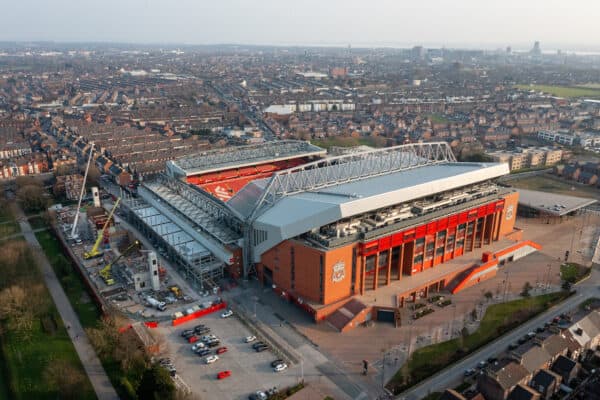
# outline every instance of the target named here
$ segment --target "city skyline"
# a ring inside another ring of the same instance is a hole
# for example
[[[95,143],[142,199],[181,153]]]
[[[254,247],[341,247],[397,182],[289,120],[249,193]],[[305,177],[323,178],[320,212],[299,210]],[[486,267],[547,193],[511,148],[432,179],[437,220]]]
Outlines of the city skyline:
[[[515,0],[483,6],[473,0],[463,0],[450,6],[439,0],[428,0],[413,4],[400,5],[386,0],[369,3],[354,0],[345,2],[332,1],[324,4],[311,0],[300,3],[264,1],[252,2],[232,0],[217,4],[205,2],[178,1],[175,5],[151,0],[135,0],[122,3],[112,0],[97,4],[86,4],[84,13],[73,0],[61,0],[47,4],[31,0],[12,4],[5,9],[0,19],[0,41],[98,42],[171,45],[200,45],[223,44],[292,46],[410,47],[418,45],[433,47],[496,49],[510,46],[516,50],[529,50],[535,41],[541,41],[543,51],[557,50],[591,52],[600,50],[594,39],[600,32],[593,18],[600,10],[600,6],[577,0],[566,6],[557,1],[528,1],[525,5]]]

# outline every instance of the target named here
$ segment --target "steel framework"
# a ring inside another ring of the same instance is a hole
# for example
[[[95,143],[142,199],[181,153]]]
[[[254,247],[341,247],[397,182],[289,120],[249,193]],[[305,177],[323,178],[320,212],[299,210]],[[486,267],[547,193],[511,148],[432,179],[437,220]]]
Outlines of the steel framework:
[[[226,244],[235,242],[241,235],[240,221],[232,215],[230,211],[191,186],[172,178],[162,175],[158,175],[154,181],[145,183],[143,187],[165,201],[171,208],[179,213],[183,217],[191,221],[199,229],[221,243]]]
[[[297,193],[316,190],[340,184],[429,165],[456,162],[456,159],[449,145],[445,142],[433,142],[429,143],[419,143],[402,145],[358,153],[354,153],[328,158],[274,173],[268,183],[248,218],[248,222],[252,222],[262,209],[273,204],[280,198]]]
[[[268,159],[288,156],[301,155],[307,153],[325,153],[325,150],[304,141],[284,140],[237,147],[231,147],[211,150],[190,156],[185,156],[174,161],[176,165],[183,169],[209,169],[219,165],[242,163],[247,160]]]

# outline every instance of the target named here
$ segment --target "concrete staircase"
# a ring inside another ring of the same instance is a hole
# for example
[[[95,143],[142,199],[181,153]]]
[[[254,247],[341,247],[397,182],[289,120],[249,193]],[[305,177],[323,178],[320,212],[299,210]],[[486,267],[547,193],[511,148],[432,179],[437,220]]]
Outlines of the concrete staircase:
[[[353,298],[348,301],[327,317],[326,320],[330,325],[341,332],[351,329],[360,323],[364,322],[364,318],[369,308],[363,303],[358,300]]]

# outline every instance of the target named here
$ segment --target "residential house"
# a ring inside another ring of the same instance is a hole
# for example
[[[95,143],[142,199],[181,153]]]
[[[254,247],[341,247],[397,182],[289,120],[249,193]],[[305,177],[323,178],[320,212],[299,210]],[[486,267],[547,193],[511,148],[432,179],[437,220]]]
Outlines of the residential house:
[[[507,399],[510,400],[537,400],[541,399],[541,394],[531,388],[526,386],[522,384],[518,384],[514,388],[509,395]]]
[[[526,385],[531,377],[531,372],[521,365],[513,360],[503,359],[496,363],[490,365],[484,373],[479,375],[477,381],[477,387],[487,400],[505,400],[514,388],[519,384]]]
[[[541,369],[535,374],[530,383],[530,387],[532,388],[541,394],[541,398],[545,400],[549,400],[559,389],[562,379],[561,375],[547,369]]]
[[[551,370],[561,376],[563,382],[568,385],[577,375],[579,371],[580,365],[575,361],[567,357],[561,355],[557,359],[552,365]]]

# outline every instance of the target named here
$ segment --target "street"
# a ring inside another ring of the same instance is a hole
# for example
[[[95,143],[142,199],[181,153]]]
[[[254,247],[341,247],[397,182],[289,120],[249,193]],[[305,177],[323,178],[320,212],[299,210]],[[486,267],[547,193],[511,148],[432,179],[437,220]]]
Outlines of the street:
[[[597,297],[600,293],[597,286],[600,279],[600,270],[595,266],[589,278],[574,286],[578,292],[560,304],[553,307],[507,334],[495,340],[469,356],[427,379],[396,397],[397,399],[412,400],[418,400],[435,391],[442,391],[459,383],[462,378],[465,369],[472,368],[480,361],[484,360],[506,349],[510,344],[515,342],[521,337],[558,315],[578,306],[582,302],[591,297]]]

